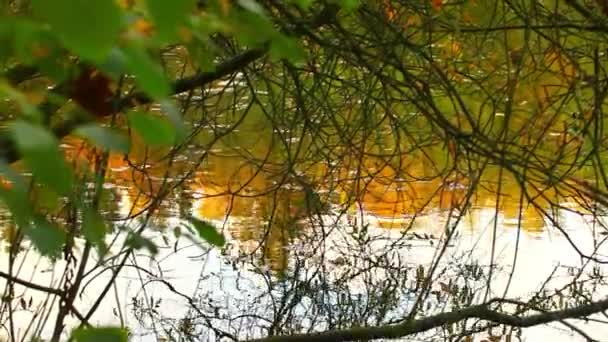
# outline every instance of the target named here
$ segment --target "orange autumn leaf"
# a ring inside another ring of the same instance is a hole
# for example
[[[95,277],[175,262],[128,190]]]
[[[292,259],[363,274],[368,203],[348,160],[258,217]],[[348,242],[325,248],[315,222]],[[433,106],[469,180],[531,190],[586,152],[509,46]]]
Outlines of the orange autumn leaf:
[[[431,0],[432,7],[436,10],[441,10],[443,6],[443,0]]]
[[[463,49],[462,45],[458,42],[457,41],[453,41],[446,47],[447,51],[446,50],[447,54],[451,57],[459,57]]]
[[[415,26],[420,24],[421,22],[421,18],[417,15],[415,14],[408,17],[407,18],[405,24],[406,27]]]
[[[396,17],[397,13],[396,9],[391,5],[389,0],[385,0],[384,2],[384,6],[385,14],[387,18],[389,21],[393,21]]]
[[[13,183],[9,180],[3,177],[0,177],[0,188],[5,190],[9,190],[13,188]]]
[[[154,31],[154,28],[152,24],[148,21],[142,18],[139,18],[134,22],[133,27],[134,30],[143,36],[148,37],[152,35]]]

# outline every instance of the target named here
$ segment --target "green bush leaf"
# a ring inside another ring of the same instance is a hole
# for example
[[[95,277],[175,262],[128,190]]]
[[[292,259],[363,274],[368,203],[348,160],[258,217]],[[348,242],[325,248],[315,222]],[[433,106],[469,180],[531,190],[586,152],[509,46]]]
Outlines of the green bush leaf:
[[[292,0],[291,2],[295,3],[299,6],[304,9],[308,9],[311,5],[313,2],[313,0]]]
[[[176,139],[176,131],[168,121],[159,117],[155,116],[151,113],[145,113],[136,111],[132,111],[128,115],[129,124],[132,126],[148,145],[172,145]]]
[[[340,0],[339,3],[344,9],[351,11],[357,9],[359,6],[360,5],[359,0]]]
[[[13,134],[19,150],[26,164],[30,169],[38,181],[48,186],[59,194],[64,195],[69,194],[72,189],[73,181],[73,174],[59,149],[58,141],[51,133],[40,126],[33,125],[24,121],[16,121],[12,127]]]
[[[109,230],[103,219],[100,214],[96,211],[90,208],[85,208],[83,214],[83,227],[82,232],[86,240],[90,242],[93,245],[97,247],[101,254],[105,253],[105,243],[104,239]]]
[[[115,2],[110,0],[100,0],[96,1],[84,0],[32,0],[32,7],[35,14],[48,22],[67,47],[83,57],[96,61],[103,59],[113,46],[122,27],[121,13]]]
[[[158,37],[161,41],[171,40],[175,38],[180,24],[184,23],[187,16],[195,7],[195,0],[175,0],[171,1],[161,0],[147,0],[146,3],[149,12],[156,25]]]
[[[192,42],[187,46],[189,54],[194,61],[197,62],[199,68],[203,71],[211,71],[215,70],[214,56],[215,58],[214,46],[205,39],[201,37],[197,36],[197,39]]]
[[[70,338],[70,342],[128,342],[128,333],[126,329],[115,327],[89,327],[87,328],[79,328],[73,331]]]
[[[305,51],[298,45],[298,41],[296,39],[282,35],[277,35],[277,37],[273,39],[271,44],[270,53],[274,58],[281,59],[283,58],[293,63],[298,63],[304,60],[306,56]]]
[[[185,139],[187,134],[187,130],[182,113],[180,111],[171,101],[167,100],[160,102],[160,104],[162,111],[166,116],[171,123],[175,131],[176,141],[174,142],[181,142]]]
[[[21,111],[25,116],[34,121],[40,122],[42,117],[37,107],[28,101],[27,97],[20,91],[14,88],[9,84],[0,80],[0,96],[5,96],[14,101],[18,104]]]
[[[152,255],[156,255],[158,252],[158,248],[155,243],[151,240],[138,234],[134,233],[130,233],[125,243],[128,246],[134,249],[138,250],[144,248],[148,250]]]
[[[39,216],[39,217],[34,218],[33,223],[24,227],[24,232],[41,255],[53,258],[58,257],[65,242],[66,236],[65,232],[62,229],[46,220],[44,217]]]
[[[276,38],[279,34],[272,22],[266,17],[247,11],[238,11],[232,14],[231,14],[227,21],[233,28],[237,32],[236,39],[243,44],[247,45],[254,46],[266,43],[270,40]]]
[[[51,189],[46,185],[42,185],[35,188],[35,198],[32,202],[36,208],[40,210],[53,212],[61,207],[62,203],[60,197],[56,192]]]
[[[265,16],[266,15],[264,9],[257,1],[253,0],[238,0],[238,4],[245,9],[256,14],[261,16]]]
[[[78,127],[75,131],[75,133],[87,139],[93,143],[105,149],[125,153],[125,154],[129,152],[129,141],[127,137],[115,130],[108,128],[106,128],[96,124],[86,124]]]
[[[10,188],[0,187],[0,198],[4,201],[11,213],[15,221],[19,226],[24,227],[28,225],[32,218],[33,211],[30,205],[28,190],[25,181],[22,176],[12,169],[11,169],[9,165],[3,162],[0,162],[0,173],[11,183]]]
[[[106,59],[103,60],[103,62],[97,63],[97,67],[102,71],[108,75],[111,75],[115,79],[120,79],[124,74],[128,73],[127,66],[127,58],[125,54],[122,49],[117,48],[113,48],[108,55]]]
[[[135,76],[135,81],[142,90],[154,99],[161,99],[169,95],[171,89],[163,70],[159,64],[153,60],[143,47],[132,46],[122,50],[124,58],[124,62],[127,70]]]
[[[189,221],[193,226],[201,238],[213,245],[220,247],[224,246],[225,242],[225,237],[221,233],[216,230],[214,226],[207,222],[190,216]]]

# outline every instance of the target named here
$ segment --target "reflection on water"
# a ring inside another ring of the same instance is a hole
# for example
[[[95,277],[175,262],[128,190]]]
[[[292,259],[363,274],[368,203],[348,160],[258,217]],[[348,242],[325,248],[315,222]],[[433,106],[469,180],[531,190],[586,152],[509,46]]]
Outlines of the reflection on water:
[[[463,212],[472,209],[498,210],[498,218],[503,229],[520,229],[532,234],[542,233],[556,219],[555,205],[569,203],[569,210],[585,211],[573,201],[577,197],[560,189],[528,181],[525,193],[510,173],[500,171],[497,167],[485,169],[464,209],[470,179],[461,174],[437,177],[430,162],[414,162],[409,158],[390,163],[372,155],[362,160],[343,160],[338,170],[333,162],[329,164],[317,163],[314,167],[306,166],[303,171],[289,170],[283,165],[241,154],[234,147],[223,149],[216,149],[210,153],[192,148],[170,160],[167,150],[133,149],[129,157],[110,153],[107,189],[120,190],[124,195],[120,202],[110,197],[124,219],[141,215],[157,198],[161,201],[154,218],[161,227],[170,218],[185,218],[194,209],[195,215],[220,224],[236,239],[248,246],[248,252],[257,251],[261,256],[261,263],[267,263],[274,271],[283,272],[288,264],[289,243],[318,216],[333,213],[355,220],[362,219],[382,228],[402,231],[423,232],[434,229],[423,218],[434,213]],[[100,155],[84,142],[73,136],[64,140],[68,159],[91,166]],[[168,184],[172,191],[164,198],[158,198],[159,191]],[[254,148],[260,156],[269,154],[258,146],[262,138]],[[479,226],[476,221],[468,225],[472,230]],[[134,147],[143,146],[135,140]]]
[[[568,240],[553,233],[556,221],[573,230],[570,237],[586,250],[600,251],[595,233],[589,234],[595,222],[586,222],[585,210],[577,203],[585,200],[564,188],[527,180],[524,193],[516,178],[494,166],[485,166],[481,172],[440,172],[436,159],[449,164],[453,151],[439,144],[433,148],[433,157],[405,154],[388,156],[372,152],[358,155],[345,152],[341,160],[317,158],[290,160],[271,138],[280,133],[267,130],[261,124],[244,125],[208,148],[212,133],[201,131],[200,136],[182,150],[144,149],[135,136],[129,156],[110,154],[102,207],[108,218],[120,225],[135,224],[154,207],[152,239],[162,246],[156,262],[138,256],[117,283],[117,293],[95,317],[95,323],[114,324],[119,320],[132,328],[143,339],[155,337],[155,320],[183,323],[184,317],[194,317],[181,295],[167,289],[163,282],[170,279],[175,287],[209,310],[212,323],[227,330],[246,331],[249,337],[263,332],[252,318],[241,317],[247,312],[269,321],[281,320],[286,311],[293,327],[331,328],[390,321],[406,314],[423,285],[424,277],[442,244],[448,243],[449,264],[442,265],[432,290],[433,295],[421,313],[439,311],[478,300],[485,290],[488,265],[498,265],[491,292],[498,295],[508,288],[512,296],[525,296],[559,267],[577,267],[577,256]],[[206,219],[223,231],[229,242],[224,250],[203,250],[170,233],[190,214]],[[92,169],[102,154],[74,136],[63,140],[66,156],[84,174]],[[82,303],[93,300],[107,274],[101,273],[78,300]],[[62,266],[45,266],[57,270],[36,278],[38,282],[55,283]],[[295,303],[288,309],[277,309],[277,298]],[[163,300],[156,311],[148,311],[161,296]],[[462,302],[444,303],[449,296],[460,298]],[[323,325],[310,320],[311,315],[323,318]],[[458,233],[448,239],[448,228],[455,228]],[[517,277],[511,277],[508,272],[517,265]],[[293,282],[295,289],[281,283],[280,279]],[[224,321],[213,313],[226,311]],[[532,330],[530,335],[548,333],[542,330]],[[217,335],[207,331],[205,336],[213,340]],[[550,284],[559,288],[561,277]],[[341,312],[345,316],[333,317],[333,312]]]

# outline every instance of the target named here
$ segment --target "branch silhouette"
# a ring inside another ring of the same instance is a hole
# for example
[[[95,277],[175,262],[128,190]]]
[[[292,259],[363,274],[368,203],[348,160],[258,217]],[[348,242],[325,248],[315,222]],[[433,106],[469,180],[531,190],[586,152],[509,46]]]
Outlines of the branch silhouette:
[[[460,310],[442,313],[419,319],[406,321],[402,323],[367,327],[358,327],[314,333],[279,336],[272,336],[264,338],[248,340],[247,342],[327,342],[343,341],[370,340],[385,338],[397,338],[424,332],[449,324],[456,323],[466,319],[475,318],[503,325],[522,328],[529,327],[576,318],[585,317],[597,313],[608,310],[608,298],[603,300],[562,310],[550,311],[527,316],[503,313],[489,308],[492,304],[505,301],[501,299],[495,299],[486,303],[465,308]]]

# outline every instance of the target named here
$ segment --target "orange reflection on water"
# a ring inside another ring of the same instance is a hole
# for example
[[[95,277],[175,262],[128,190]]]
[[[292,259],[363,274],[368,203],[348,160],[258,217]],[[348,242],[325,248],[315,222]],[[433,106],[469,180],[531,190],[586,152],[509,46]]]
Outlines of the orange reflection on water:
[[[478,187],[471,193],[469,205],[465,206],[470,181],[461,175],[449,176],[433,175],[428,163],[405,159],[396,166],[371,157],[353,162],[344,160],[332,183],[338,183],[329,194],[319,195],[317,201],[326,202],[331,201],[334,206],[355,206],[366,214],[379,218],[377,224],[386,229],[401,228],[413,219],[433,212],[454,210],[460,212],[469,207],[497,209],[504,227],[518,227],[529,232],[542,232],[546,227],[547,217],[552,205],[568,200],[552,188],[530,182],[524,192],[509,172],[498,173],[498,168],[488,169],[481,177]],[[288,247],[293,239],[306,225],[305,219],[311,211],[310,193],[295,179],[288,177],[279,166],[259,165],[238,156],[210,154],[202,167],[197,167],[186,185],[191,193],[196,216],[222,224],[236,240],[249,244],[249,251],[259,251],[268,266],[275,271],[284,270],[289,259]],[[145,210],[156,197],[166,178],[178,178],[194,166],[186,160],[170,162],[162,159],[167,151],[154,151],[135,148],[128,159],[118,154],[109,154],[108,181],[126,190],[128,211],[134,213]],[[76,138],[70,137],[65,139],[67,158],[73,161],[87,161],[91,167],[100,154]],[[314,179],[319,188],[330,182],[317,179],[324,176],[325,165],[316,165],[307,169],[315,174],[300,176],[306,179]],[[172,208],[180,204],[166,199],[156,214],[170,216]]]
[[[167,149],[148,149],[137,137],[131,136],[131,149],[128,156],[112,152],[108,154],[107,166],[106,183],[110,183],[117,187],[126,190],[127,200],[123,212],[136,215],[148,209],[156,199],[160,199],[160,205],[155,206],[156,210],[166,214],[171,205],[167,199],[159,197],[159,193],[162,189],[162,185],[186,171],[185,163],[166,158]],[[87,172],[93,172],[97,163],[101,160],[102,154],[100,150],[95,148],[79,137],[67,136],[62,140],[64,153],[67,160],[71,162],[79,173]]]
[[[225,225],[233,238],[253,246],[250,251],[259,250],[265,263],[274,271],[280,272],[286,269],[288,258],[287,249],[291,241],[291,236],[300,225],[299,221],[303,212],[305,196],[303,191],[285,189],[289,186],[280,186],[284,180],[280,172],[267,167],[263,171],[239,158],[211,155],[205,169],[196,172],[191,187],[200,199],[196,207],[196,214],[202,218],[223,222],[229,220],[231,224]]]
[[[228,217],[253,218],[260,222],[285,222],[298,221],[306,212],[306,193],[298,184],[288,180],[280,169],[265,165],[260,167],[238,156],[209,155],[205,166],[195,171],[188,185],[200,200],[197,215],[212,220],[223,220]],[[435,210],[448,210],[461,207],[466,196],[468,179],[454,177],[429,176],[424,163],[400,163],[407,169],[400,169],[370,157],[356,167],[356,172],[344,161],[345,167],[339,173],[343,183],[331,191],[339,193],[329,198],[340,198],[340,203],[332,204],[358,203],[365,212],[388,221],[420,216]],[[508,222],[519,222],[524,230],[541,231],[544,226],[544,212],[550,209],[551,204],[565,201],[554,189],[543,189],[541,185],[529,184],[524,195],[512,176],[505,171],[501,175],[499,195],[497,171],[483,173],[480,185],[471,197],[471,204],[476,207],[497,208]],[[145,210],[157,194],[164,179],[178,176],[189,169],[187,162],[158,162],[163,153],[137,150],[132,153],[131,162],[120,154],[109,154],[110,181],[126,189],[133,211]],[[86,160],[91,167],[100,154],[77,138],[69,137],[64,141],[67,145],[65,151],[69,160]],[[534,206],[527,198],[534,198]],[[317,174],[321,166],[314,169]]]

